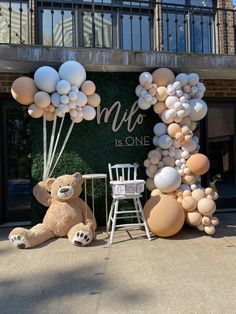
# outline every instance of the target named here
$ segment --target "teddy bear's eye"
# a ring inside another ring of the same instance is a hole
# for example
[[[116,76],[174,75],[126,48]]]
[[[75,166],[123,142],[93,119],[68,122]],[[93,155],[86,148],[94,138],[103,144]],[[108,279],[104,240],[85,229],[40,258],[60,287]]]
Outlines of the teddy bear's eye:
[[[59,187],[60,188],[61,188],[60,184]]]
[[[67,186],[70,186],[70,184],[67,184]]]

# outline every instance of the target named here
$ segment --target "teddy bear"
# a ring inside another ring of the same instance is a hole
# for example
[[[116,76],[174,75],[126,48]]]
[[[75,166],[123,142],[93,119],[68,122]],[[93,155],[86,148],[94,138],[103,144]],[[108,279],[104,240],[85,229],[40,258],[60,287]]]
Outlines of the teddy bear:
[[[49,208],[48,209],[42,223],[36,225],[29,230],[24,228],[18,227],[12,230],[9,236],[10,242],[16,247],[21,249],[33,247],[41,244],[50,239],[57,237],[65,237],[67,236],[72,243],[77,246],[86,246],[93,240],[93,236],[96,228],[96,220],[91,210],[85,202],[79,197],[82,191],[82,185],[83,181],[82,176],[78,171],[72,175],[64,175],[57,178],[48,178],[47,180],[39,182],[33,189],[33,194],[39,203]]]

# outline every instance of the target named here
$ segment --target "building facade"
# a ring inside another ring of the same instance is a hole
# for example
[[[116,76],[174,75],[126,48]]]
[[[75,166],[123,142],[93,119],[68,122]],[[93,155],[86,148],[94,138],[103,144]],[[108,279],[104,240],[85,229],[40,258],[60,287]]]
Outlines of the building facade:
[[[211,185],[218,190],[220,196],[218,207],[226,210],[235,207],[236,193],[236,142],[235,138],[236,112],[236,78],[235,11],[231,0],[166,0],[162,1],[144,0],[140,1],[98,0],[54,1],[20,0],[18,1],[0,1],[0,128],[1,132],[0,145],[1,154],[0,161],[0,223],[14,221],[31,220],[31,199],[32,169],[37,163],[37,151],[34,146],[36,139],[32,132],[38,125],[32,125],[26,111],[13,100],[10,94],[10,88],[13,81],[21,75],[32,76],[34,71],[42,65],[50,65],[56,68],[64,61],[73,59],[79,61],[98,82],[99,93],[104,101],[101,105],[109,108],[117,101],[127,102],[127,111],[135,99],[133,88],[138,82],[139,73],[143,71],[151,71],[159,67],[168,67],[176,73],[184,72],[188,73],[197,72],[207,88],[204,98],[209,106],[208,116],[197,129],[201,139],[201,150],[208,155],[211,162],[211,170],[203,180],[205,184]],[[133,159],[136,154],[145,154],[145,145],[149,145],[144,137],[150,135],[147,129],[152,127],[150,118],[150,126],[145,121],[142,131],[145,136],[136,128],[136,133],[130,134],[116,133],[113,139],[114,144],[113,148],[119,158],[125,155]],[[118,151],[117,145],[128,138],[131,148],[140,143],[138,151]],[[120,90],[115,99],[115,90],[108,97],[105,87],[111,89],[115,87]],[[97,125],[102,129],[108,121],[97,121]],[[106,171],[103,167],[107,161],[105,157],[104,165],[100,168],[92,167],[94,171]],[[123,90],[128,97],[118,99]],[[125,79],[122,86],[122,74]],[[132,88],[129,95],[128,87]]]

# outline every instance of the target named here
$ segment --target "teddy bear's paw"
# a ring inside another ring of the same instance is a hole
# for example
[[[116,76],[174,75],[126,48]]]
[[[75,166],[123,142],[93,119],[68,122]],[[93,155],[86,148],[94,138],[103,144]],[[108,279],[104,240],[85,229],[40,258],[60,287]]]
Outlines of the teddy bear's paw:
[[[77,233],[73,238],[72,241],[74,245],[79,246],[85,246],[87,245],[92,241],[93,237],[91,232],[90,231],[86,231],[82,230],[78,232]]]
[[[21,235],[17,234],[19,235],[15,234],[17,235],[10,235],[9,238],[10,242],[14,245],[13,246],[18,248],[21,249],[27,248],[29,245],[29,244],[25,237]]]

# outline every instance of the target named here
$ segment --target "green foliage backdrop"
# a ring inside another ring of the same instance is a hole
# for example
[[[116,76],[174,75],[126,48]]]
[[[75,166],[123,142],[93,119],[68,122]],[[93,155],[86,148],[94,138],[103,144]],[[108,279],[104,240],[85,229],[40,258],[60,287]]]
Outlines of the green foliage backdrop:
[[[129,146],[115,147],[115,139],[123,139],[129,136],[135,137],[150,136],[150,143],[153,136],[153,126],[158,120],[157,116],[151,108],[147,111],[140,111],[145,117],[142,125],[137,125],[133,132],[129,133],[125,124],[123,124],[119,131],[115,133],[112,131],[111,126],[115,113],[112,114],[107,124],[103,120],[98,125],[96,119],[89,122],[85,121],[75,125],[66,147],[56,168],[53,175],[55,177],[68,173],[71,174],[79,170],[82,174],[89,173],[108,173],[108,163],[132,163],[136,162],[140,164],[139,173],[139,178],[146,178],[143,163],[151,146]],[[138,83],[139,73],[102,73],[94,72],[92,73],[87,73],[87,79],[94,81],[97,87],[96,91],[101,97],[101,109],[104,107],[110,108],[114,102],[120,101],[122,105],[121,113],[119,116],[119,122],[123,114],[130,109],[133,103],[137,98],[135,94],[135,88]],[[42,179],[43,167],[43,158],[42,154],[43,150],[42,139],[42,120],[32,119],[32,183],[33,185]],[[105,220],[104,197],[104,190],[103,181],[95,181],[95,201],[96,217],[99,224],[104,224]],[[46,209],[41,206],[33,199],[32,204],[32,219],[33,223],[40,222],[45,214]],[[70,120],[68,116],[61,137],[61,144],[70,125]],[[91,190],[89,182],[88,184],[90,197],[89,202],[91,206]]]

